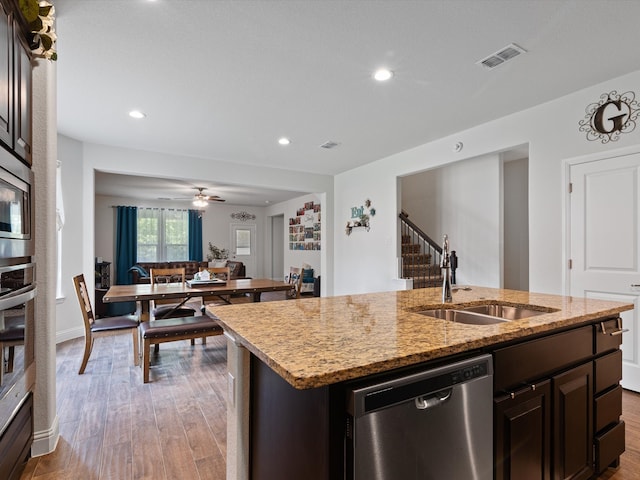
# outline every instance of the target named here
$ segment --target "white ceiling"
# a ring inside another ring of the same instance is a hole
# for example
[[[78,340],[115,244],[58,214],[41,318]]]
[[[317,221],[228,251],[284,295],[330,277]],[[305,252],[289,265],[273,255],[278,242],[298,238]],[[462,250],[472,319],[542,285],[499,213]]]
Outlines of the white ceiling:
[[[54,0],[57,13],[58,53],[58,125],[60,133],[82,141],[159,152],[324,174],[335,174],[639,69],[640,1],[632,0],[240,0]],[[529,52],[490,71],[475,63],[511,43],[515,43]],[[392,80],[383,84],[372,81],[371,73],[382,65],[396,72]],[[135,121],[126,114],[134,108],[146,112],[147,118]],[[291,137],[292,144],[284,148],[276,142],[281,135]],[[329,140],[340,144],[329,151],[318,146]],[[213,181],[205,186],[194,182],[186,186],[216,187]]]

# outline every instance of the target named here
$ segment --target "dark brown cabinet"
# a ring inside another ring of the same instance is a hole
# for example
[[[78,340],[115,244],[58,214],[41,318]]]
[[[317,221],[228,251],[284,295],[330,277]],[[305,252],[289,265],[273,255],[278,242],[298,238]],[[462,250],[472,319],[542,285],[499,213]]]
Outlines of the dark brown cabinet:
[[[619,348],[621,340],[621,319],[613,318],[594,324],[499,348],[494,351],[495,387],[494,410],[494,444],[496,471],[495,480],[522,479],[585,480],[596,477],[609,466],[616,466],[624,449],[624,423],[620,421],[621,409],[621,352]]]
[[[592,416],[593,394],[593,374],[592,361],[552,377],[553,393],[553,480],[569,479],[578,480],[588,480],[593,474],[593,426]]]
[[[502,396],[495,399],[495,414],[494,418],[495,428],[495,480],[511,479],[528,480],[546,480],[550,478],[550,438],[548,433],[551,428],[551,382],[547,380],[533,386],[528,386],[512,394]]]
[[[14,114],[13,137],[13,148],[16,154],[30,166],[32,163],[32,127],[31,95],[32,87],[32,70],[29,46],[19,33],[17,26],[14,29],[14,67],[13,71],[14,75]]]
[[[625,423],[619,419],[622,413],[622,389],[619,383],[622,378],[622,353],[619,348],[622,341],[622,326],[621,319],[617,318],[600,322],[594,325],[595,351],[597,356],[594,362],[594,419],[595,471],[598,475],[609,467],[619,465],[619,456],[625,451]]]
[[[13,29],[11,16],[7,11],[4,5],[0,3],[0,141],[10,147],[13,143],[13,133],[12,129],[13,121],[13,64],[12,60],[13,56]]]
[[[0,141],[5,149],[31,166],[32,148],[32,130],[31,126],[32,118],[31,104],[32,76],[31,56],[30,49],[14,16],[6,4],[2,3],[0,7]]]

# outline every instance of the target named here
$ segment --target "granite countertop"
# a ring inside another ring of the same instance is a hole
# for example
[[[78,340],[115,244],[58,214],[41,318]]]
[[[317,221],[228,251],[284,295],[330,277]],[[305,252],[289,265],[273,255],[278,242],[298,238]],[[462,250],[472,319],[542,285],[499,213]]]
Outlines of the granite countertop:
[[[513,305],[535,305],[547,313],[528,318],[489,325],[471,325],[442,320],[416,313],[426,309],[442,307],[440,287],[403,291],[207,307],[208,311],[218,317],[227,333],[296,388],[301,389],[320,387],[446,356],[479,349],[504,342],[580,324],[633,309],[633,304],[472,286],[454,289],[453,304],[460,306],[497,302]]]

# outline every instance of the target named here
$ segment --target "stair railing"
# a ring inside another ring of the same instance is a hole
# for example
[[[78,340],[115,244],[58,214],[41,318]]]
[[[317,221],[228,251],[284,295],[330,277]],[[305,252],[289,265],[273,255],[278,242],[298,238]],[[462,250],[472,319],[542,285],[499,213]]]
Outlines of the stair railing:
[[[401,278],[413,278],[414,282],[414,288],[420,288],[438,286],[442,281],[440,266],[442,247],[434,241],[416,225],[410,220],[405,212],[399,213],[402,243],[402,267]]]

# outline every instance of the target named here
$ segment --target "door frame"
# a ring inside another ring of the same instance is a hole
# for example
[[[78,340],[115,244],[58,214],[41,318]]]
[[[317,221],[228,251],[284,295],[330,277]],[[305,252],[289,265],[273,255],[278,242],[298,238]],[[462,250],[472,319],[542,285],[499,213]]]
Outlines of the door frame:
[[[245,268],[248,276],[259,277],[258,257],[258,231],[256,223],[230,223],[230,247],[231,251],[230,253],[235,260],[237,258],[236,237],[235,235],[236,229],[245,229],[250,231],[251,243],[251,250],[252,252],[251,257],[252,265],[246,264],[248,263],[240,258],[239,261],[243,261],[245,264]]]

